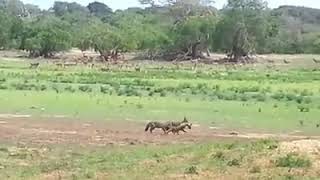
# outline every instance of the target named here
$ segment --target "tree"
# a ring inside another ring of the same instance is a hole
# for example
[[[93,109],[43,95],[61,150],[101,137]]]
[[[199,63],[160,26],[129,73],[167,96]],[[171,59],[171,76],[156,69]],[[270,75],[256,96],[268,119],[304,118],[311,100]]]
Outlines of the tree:
[[[269,15],[267,10],[267,6],[266,2],[259,0],[228,0],[228,4],[223,10],[223,15],[222,20],[218,23],[216,33],[216,46],[220,48],[229,52],[231,60],[236,62],[242,59],[242,57],[248,57],[249,52],[255,52],[257,48],[262,48],[258,46],[264,46],[265,42],[270,36],[274,36],[274,29],[270,28],[272,25],[269,19]]]
[[[140,4],[145,5],[150,5],[151,7],[155,7],[156,3],[156,1],[154,0],[139,0]]]
[[[99,27],[103,28],[102,25],[103,25],[101,21],[97,19],[91,19],[79,24],[74,28],[73,33],[74,34],[73,39],[73,45],[78,48],[83,52],[91,48],[94,48],[94,44],[93,42],[94,38],[93,37],[96,32],[95,31],[99,29]],[[83,55],[85,56],[84,52]]]
[[[41,15],[41,10],[38,6],[30,4],[26,4],[24,5],[25,9],[25,13],[27,17],[35,17]]]
[[[90,3],[87,7],[89,9],[90,13],[97,17],[99,17],[101,19],[107,18],[111,16],[113,13],[112,9],[105,4],[104,3],[96,2],[92,2],[94,3]]]
[[[16,48],[19,46],[20,42],[20,37],[22,29],[22,21],[19,17],[10,15],[9,16],[8,12],[4,11],[0,9],[0,49],[3,49]]]
[[[191,17],[187,20],[177,26],[175,30],[175,41],[174,43],[176,47],[177,48],[184,53],[184,55],[183,59],[187,58],[191,59],[204,58],[206,57],[202,54],[202,52],[206,51],[208,56],[211,56],[210,55],[208,51],[211,40],[212,42],[213,33],[215,29],[216,19],[214,16],[203,16],[205,17],[197,16],[193,16],[195,17]]]
[[[26,24],[24,30],[22,41],[20,48],[29,52],[31,57],[35,57],[42,56],[47,57],[45,58],[51,57],[57,52],[67,50],[71,47],[71,36],[69,32],[68,33],[69,26],[56,17],[48,16],[42,16],[44,17],[39,17],[37,21]]]
[[[10,17],[9,15],[4,12],[5,11],[0,10],[0,41],[0,49],[2,49],[6,48],[8,43],[9,43],[10,39],[10,30],[11,22],[9,17]]]
[[[54,10],[56,16],[62,16],[68,13],[78,13],[84,15],[88,14],[89,10],[85,7],[79,4],[74,2],[72,3],[57,1],[56,1],[52,9]]]

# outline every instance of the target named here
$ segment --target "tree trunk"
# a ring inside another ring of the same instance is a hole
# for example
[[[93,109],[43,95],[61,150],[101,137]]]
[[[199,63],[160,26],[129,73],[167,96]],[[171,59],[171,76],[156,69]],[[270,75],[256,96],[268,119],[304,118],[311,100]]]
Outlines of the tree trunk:
[[[196,42],[196,43],[192,45],[191,50],[191,55],[192,59],[195,59],[203,57],[202,56],[201,52],[198,47],[199,47],[200,43],[200,41]]]

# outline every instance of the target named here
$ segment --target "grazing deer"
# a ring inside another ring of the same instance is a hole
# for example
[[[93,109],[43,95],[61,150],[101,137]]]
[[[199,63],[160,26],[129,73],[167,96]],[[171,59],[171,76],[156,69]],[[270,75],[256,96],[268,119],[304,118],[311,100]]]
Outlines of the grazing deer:
[[[58,67],[62,67],[60,68],[64,67],[64,64],[61,62],[55,62],[55,65]]]
[[[320,60],[318,60],[314,58],[313,57],[313,62],[317,64],[320,64]]]
[[[137,72],[141,72],[141,67],[137,66],[135,68],[136,73]]]
[[[267,62],[270,63],[275,63],[275,61],[270,59],[268,59]]]
[[[40,63],[38,62],[34,63],[30,63],[30,69],[32,68],[36,68],[35,69],[39,67]]]
[[[285,59],[282,61],[286,64],[290,64],[291,62]]]
[[[65,67],[77,66],[78,62],[66,62],[63,64],[64,66]]]
[[[302,120],[299,121],[300,125],[300,126],[304,126],[304,121]]]

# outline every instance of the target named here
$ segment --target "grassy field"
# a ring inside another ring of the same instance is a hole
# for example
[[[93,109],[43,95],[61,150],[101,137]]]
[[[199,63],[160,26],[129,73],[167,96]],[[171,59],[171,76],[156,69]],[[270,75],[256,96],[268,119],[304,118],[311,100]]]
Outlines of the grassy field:
[[[218,127],[224,129],[239,131],[256,132],[288,133],[300,131],[306,135],[319,135],[320,116],[320,70],[318,65],[312,64],[312,55],[294,57],[291,64],[283,64],[280,56],[270,55],[277,61],[273,64],[260,63],[253,65],[238,66],[228,65],[199,65],[196,71],[191,63],[177,65],[162,62],[131,62],[123,67],[98,65],[93,69],[83,66],[60,68],[50,63],[42,62],[39,69],[30,69],[28,60],[7,58],[0,60],[0,114],[32,115],[33,120],[44,116],[63,116],[80,122],[97,121],[104,123],[128,120],[142,124],[151,120],[165,121],[170,120],[179,120],[186,116],[190,121],[203,127]],[[212,143],[200,142],[194,143],[186,142],[158,145],[156,143],[128,145],[115,144],[98,147],[92,145],[40,144],[0,143],[0,179],[140,179],[280,179],[316,179],[320,177],[319,160],[314,153],[293,153],[281,150],[282,142],[267,140],[237,141],[233,140],[217,141]],[[57,131],[55,143],[63,136]],[[34,133],[30,139],[35,141],[36,128]],[[106,134],[109,139],[113,134]],[[56,129],[47,130],[52,133]],[[309,59],[304,61],[303,57]]]
[[[319,117],[320,111],[320,70],[316,68],[302,68],[295,67],[280,70],[270,69],[261,70],[251,66],[247,66],[229,69],[224,66],[215,66],[203,65],[196,70],[191,69],[192,65],[188,64],[182,65],[178,68],[171,64],[161,63],[143,63],[132,65],[122,69],[118,66],[111,66],[105,71],[101,71],[103,67],[92,69],[85,67],[73,67],[65,69],[59,68],[51,64],[44,64],[37,70],[29,69],[27,62],[2,61],[0,68],[0,113],[11,113],[39,115],[64,115],[68,117],[83,119],[93,118],[97,120],[117,120],[128,119],[137,121],[181,119],[184,115],[196,123],[225,127],[274,131],[284,131],[288,132],[296,130],[314,134],[318,132],[316,125],[320,123]]]
[[[271,140],[264,140],[262,141],[241,143],[239,142],[228,142],[212,144],[180,145],[158,146],[136,146],[116,147],[101,148],[65,147],[19,147],[7,145],[3,145],[0,149],[0,178],[3,179],[140,179],[218,179],[307,179],[316,179],[320,175],[313,161],[312,157],[301,154],[286,153],[274,150],[279,147],[279,143]]]

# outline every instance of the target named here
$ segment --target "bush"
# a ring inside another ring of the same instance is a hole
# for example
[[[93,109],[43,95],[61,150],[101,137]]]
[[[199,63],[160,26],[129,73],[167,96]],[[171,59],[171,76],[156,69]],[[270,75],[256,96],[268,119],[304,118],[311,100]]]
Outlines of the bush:
[[[245,102],[249,100],[249,96],[245,94],[241,94],[243,95],[240,95],[240,100]]]
[[[65,91],[73,93],[77,90],[75,89],[71,86],[68,86],[64,88]]]
[[[143,109],[143,105],[141,104],[137,104],[137,108],[139,109]]]
[[[263,94],[258,94],[254,96],[254,97],[257,101],[262,102],[266,101],[266,96]]]
[[[32,87],[34,86],[31,85],[19,83],[11,85],[17,90],[32,90]]]
[[[84,86],[79,86],[79,90],[83,92],[92,92],[92,88],[91,87],[87,85],[82,85]]]
[[[43,84],[41,85],[38,87],[37,86],[37,90],[43,91],[47,90],[47,89],[46,85]]]
[[[279,157],[276,161],[276,166],[279,167],[296,168],[306,168],[311,167],[312,163],[311,164],[311,160],[306,157],[301,157],[295,154],[291,153],[283,157]]]
[[[302,96],[308,96],[311,95],[309,96],[313,95],[313,93],[308,91],[309,90],[305,89],[299,94]]]
[[[301,96],[297,96],[296,99],[295,99],[298,104],[301,104],[302,103],[304,98]]]
[[[109,87],[107,86],[100,86],[100,92],[104,94],[108,94],[110,91]]]
[[[2,83],[6,82],[6,78],[0,78],[0,82]]]
[[[296,99],[296,95],[292,94],[288,94],[287,93],[286,98],[288,101],[292,101]]]
[[[257,166],[253,166],[249,171],[251,173],[261,173],[261,167]]]
[[[240,160],[238,159],[233,159],[229,161],[228,161],[227,165],[230,166],[240,166]]]
[[[285,96],[283,92],[278,92],[274,94],[271,96],[272,98],[279,101],[283,99]]]
[[[0,84],[0,90],[4,90],[8,89],[8,87],[2,84]]]
[[[148,96],[152,97],[153,95],[154,97],[154,92],[152,91],[151,90],[148,94]]]
[[[191,166],[185,169],[185,174],[200,174],[198,172],[198,168],[195,166]]]
[[[225,158],[225,156],[223,152],[221,151],[216,152],[213,156],[214,159],[220,160],[224,160]]]
[[[307,98],[304,98],[303,102],[306,104],[308,104],[312,103],[312,99],[309,97],[305,97]]]
[[[310,111],[309,107],[303,105],[300,105],[296,107],[298,108],[300,112],[309,112]]]
[[[162,97],[165,97],[166,96],[166,92],[164,91],[160,93],[161,98]]]

